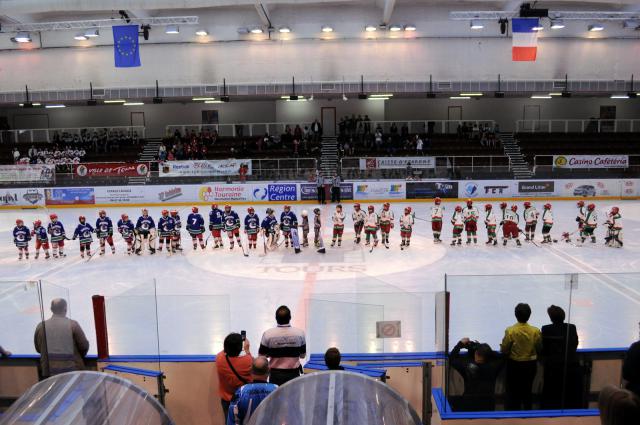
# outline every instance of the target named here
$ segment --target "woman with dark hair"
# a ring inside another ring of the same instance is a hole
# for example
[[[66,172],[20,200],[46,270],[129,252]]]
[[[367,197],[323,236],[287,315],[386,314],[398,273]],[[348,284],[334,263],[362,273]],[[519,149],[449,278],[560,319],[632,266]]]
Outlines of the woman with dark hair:
[[[242,335],[235,333],[231,333],[224,339],[224,350],[216,355],[216,367],[219,383],[219,392],[225,420],[228,415],[229,404],[236,390],[247,383],[251,382],[251,369],[253,361],[250,351],[250,344],[248,339],[243,339]],[[244,350],[244,355],[240,355]]]
[[[640,417],[640,398],[630,391],[624,389],[620,389],[613,386],[607,386],[601,390],[599,397],[598,404],[600,411],[601,425],[637,425]]]
[[[541,404],[543,409],[581,408],[581,372],[576,352],[578,345],[578,335],[575,325],[565,323],[565,311],[560,307],[552,305],[546,310],[552,323],[541,328],[542,340],[542,348],[541,355],[544,368],[544,378]]]

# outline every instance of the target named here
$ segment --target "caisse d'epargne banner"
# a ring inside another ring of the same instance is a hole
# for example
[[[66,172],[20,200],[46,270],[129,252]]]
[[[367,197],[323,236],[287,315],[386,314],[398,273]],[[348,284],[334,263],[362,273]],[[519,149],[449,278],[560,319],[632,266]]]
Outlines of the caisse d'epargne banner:
[[[144,162],[142,163],[90,163],[74,164],[74,174],[81,177],[110,177],[125,176],[129,177],[138,176],[146,176],[149,171],[149,163]]]
[[[37,164],[19,164],[15,165],[0,165],[0,182],[51,182],[54,180],[55,172],[55,165]]]
[[[360,170],[381,169],[405,169],[410,164],[412,168],[425,169],[435,169],[435,157],[428,157],[380,157],[360,158],[359,162]]]
[[[629,164],[629,155],[553,155],[553,167],[556,168],[628,168]]]
[[[241,174],[252,175],[252,161],[249,159],[228,159],[226,160],[200,160],[178,161],[168,161],[160,164],[159,173],[159,177],[166,177],[213,176],[237,176]]]

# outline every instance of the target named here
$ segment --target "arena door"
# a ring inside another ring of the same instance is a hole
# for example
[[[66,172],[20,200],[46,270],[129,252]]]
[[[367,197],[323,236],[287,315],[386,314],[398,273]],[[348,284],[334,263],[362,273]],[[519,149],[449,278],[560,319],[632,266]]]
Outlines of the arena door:
[[[321,107],[321,123],[323,132],[323,136],[334,137],[336,136],[336,107]]]

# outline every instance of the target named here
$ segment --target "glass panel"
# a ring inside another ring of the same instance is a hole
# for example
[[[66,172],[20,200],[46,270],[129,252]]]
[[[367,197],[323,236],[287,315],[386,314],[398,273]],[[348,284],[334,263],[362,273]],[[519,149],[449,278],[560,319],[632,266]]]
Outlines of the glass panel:
[[[31,337],[24,337],[33,335],[37,325],[42,321],[43,313],[40,307],[39,281],[0,281],[0,324],[0,343],[4,349],[16,354],[37,354]]]

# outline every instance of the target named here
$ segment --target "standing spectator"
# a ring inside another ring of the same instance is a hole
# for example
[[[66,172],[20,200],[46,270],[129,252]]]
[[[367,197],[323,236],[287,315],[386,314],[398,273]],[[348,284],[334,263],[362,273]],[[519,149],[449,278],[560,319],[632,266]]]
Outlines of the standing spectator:
[[[539,329],[527,323],[531,315],[531,309],[528,304],[520,303],[515,307],[516,324],[507,328],[501,344],[501,352],[507,356],[506,383],[506,410],[532,410],[532,386],[537,370],[537,355],[541,348],[541,333]]]
[[[575,325],[564,323],[565,313],[561,307],[551,305],[547,311],[552,324],[541,327],[542,343],[541,355],[544,367],[544,381],[542,397],[542,408],[546,410],[570,408],[571,409],[580,408],[581,381],[580,368],[576,352],[578,345],[578,335]]]
[[[370,134],[371,132],[371,121],[367,114],[366,116],[365,114],[364,121],[364,133],[366,134]]]
[[[13,155],[13,159],[14,163],[18,163],[20,159],[20,153],[16,146],[14,148],[12,154]]]
[[[416,144],[416,155],[418,156],[422,156],[423,154],[423,142],[422,138],[418,135],[415,136]]]
[[[407,161],[406,172],[406,179],[413,179],[413,169],[412,165],[410,161]]]
[[[341,179],[340,175],[336,174],[335,173],[331,183],[331,199],[332,197],[331,202],[335,202],[340,203],[341,201]]]
[[[316,177],[317,193],[318,203],[322,205],[325,204],[326,198],[325,190],[324,185],[324,179],[320,170],[317,171]]]
[[[640,340],[631,345],[625,356],[622,373],[623,373],[623,377],[627,382],[626,389],[634,393],[640,397]]]
[[[304,331],[291,326],[291,313],[289,307],[282,305],[276,311],[275,317],[277,322],[277,327],[265,331],[262,337],[259,354],[269,358],[271,371],[270,382],[278,385],[282,385],[291,380],[299,376],[302,372],[300,360],[306,356],[306,341]]]
[[[9,357],[13,354],[10,351],[6,350],[1,346],[0,347],[0,357]]]
[[[236,391],[231,401],[227,418],[226,425],[240,425],[248,423],[249,419],[258,406],[267,396],[279,387],[272,383],[268,383],[269,375],[269,361],[265,357],[259,356],[253,360],[251,371],[251,383],[246,384]]]
[[[341,354],[337,347],[331,347],[326,351],[324,356],[325,364],[329,370],[344,370],[344,367],[340,366]]]
[[[607,386],[601,390],[599,397],[598,404],[600,412],[601,425],[637,425],[640,417],[640,398],[633,393],[627,390],[617,388],[613,386]]]
[[[39,323],[35,330],[34,341],[35,349],[40,355],[40,374],[44,378],[72,371],[85,369],[84,360],[89,348],[89,343],[79,324],[75,321],[66,317],[67,311],[67,302],[61,298],[55,298],[51,303],[52,317],[44,322]]]
[[[314,142],[318,142],[322,136],[322,127],[317,118],[316,118],[312,124],[311,127],[311,131],[313,135],[313,138]]]
[[[247,383],[251,382],[251,369],[253,361],[250,351],[250,342],[237,333],[231,333],[224,339],[224,349],[216,355],[216,367],[219,383],[219,392],[225,420],[227,419],[231,400],[236,390]],[[245,354],[241,356],[243,349]]]

